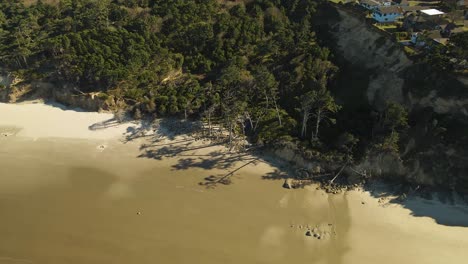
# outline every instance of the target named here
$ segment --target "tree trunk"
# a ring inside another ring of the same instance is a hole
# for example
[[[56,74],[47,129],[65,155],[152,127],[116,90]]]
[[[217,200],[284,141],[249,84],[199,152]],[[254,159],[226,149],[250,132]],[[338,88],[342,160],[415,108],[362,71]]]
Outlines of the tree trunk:
[[[274,101],[275,108],[277,115],[280,127],[282,126],[282,122],[278,107],[276,101]]]
[[[229,117],[228,117],[229,133],[229,145],[231,149],[232,147],[232,123]]]
[[[322,117],[322,115],[321,117],[322,111],[323,110],[319,109],[317,111],[317,116],[315,129],[315,133],[314,133],[312,138],[313,140],[317,140],[318,139],[319,127]]]
[[[349,160],[348,160],[339,171],[330,182],[330,184],[334,184],[333,183],[343,171],[348,164],[349,162]]]
[[[26,67],[28,67],[28,65],[26,57],[23,55],[22,56],[22,57]]]
[[[250,124],[250,129],[253,131],[251,132],[255,132],[256,126],[253,125],[253,121],[250,115],[250,113],[247,113],[246,117],[248,120]]]
[[[309,113],[306,111],[304,111],[302,124],[301,137],[304,138],[306,134],[308,118],[309,117]]]
[[[232,134],[232,123],[230,123],[229,126],[229,145],[231,149],[232,147],[232,137],[233,139]]]
[[[269,98],[265,90],[266,107],[267,109],[269,106]]]
[[[208,123],[209,137],[213,136],[212,135],[212,131],[211,120],[211,111],[208,111]]]

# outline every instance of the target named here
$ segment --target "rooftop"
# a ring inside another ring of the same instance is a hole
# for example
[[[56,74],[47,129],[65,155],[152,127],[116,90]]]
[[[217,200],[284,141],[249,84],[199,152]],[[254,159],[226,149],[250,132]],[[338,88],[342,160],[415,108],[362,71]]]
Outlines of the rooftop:
[[[382,6],[378,8],[378,12],[382,14],[396,13],[400,13],[399,14],[403,13],[402,8],[397,6]]]
[[[378,6],[380,5],[379,2],[378,2],[374,0],[361,0],[360,3],[362,4],[366,4],[370,6]]]
[[[384,3],[393,2],[390,0],[360,0],[361,5],[362,4],[366,4],[370,6],[380,6],[384,4]]]
[[[421,10],[421,12],[427,15],[431,16],[436,15],[441,15],[445,13],[436,9],[424,9],[426,10]]]

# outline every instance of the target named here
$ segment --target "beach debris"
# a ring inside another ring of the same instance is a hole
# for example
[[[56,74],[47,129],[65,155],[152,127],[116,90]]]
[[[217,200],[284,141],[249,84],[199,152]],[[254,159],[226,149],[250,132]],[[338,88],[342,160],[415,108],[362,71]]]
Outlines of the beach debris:
[[[332,236],[336,236],[336,233],[334,225],[330,223],[322,223],[320,224],[314,226],[316,227],[311,228],[312,225],[306,224],[302,225],[298,224],[297,225],[293,224],[289,224],[291,228],[304,229],[302,228],[306,229],[305,233],[301,233],[308,237],[312,237],[319,240],[327,240],[331,238]]]
[[[302,180],[289,178],[285,180],[283,184],[283,188],[290,189],[294,189],[301,188],[306,185],[310,183],[310,181],[306,180]]]
[[[363,201],[360,203],[363,205],[367,204]]]
[[[283,185],[283,188],[290,189],[292,189],[292,179],[286,179]]]
[[[96,147],[98,148],[96,149],[100,150],[104,150],[106,147],[106,146],[102,144]]]
[[[137,215],[141,215],[141,212],[139,211],[138,210]]]

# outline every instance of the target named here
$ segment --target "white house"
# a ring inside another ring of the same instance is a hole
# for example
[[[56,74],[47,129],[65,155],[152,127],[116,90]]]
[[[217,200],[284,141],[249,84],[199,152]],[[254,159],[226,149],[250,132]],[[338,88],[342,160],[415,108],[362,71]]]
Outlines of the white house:
[[[390,0],[360,0],[360,5],[369,10],[374,10],[382,6],[390,6],[392,5],[392,1]]]
[[[403,13],[404,13],[401,7],[397,6],[382,6],[373,11],[372,17],[378,22],[383,23],[388,23],[395,22],[398,18],[403,17]]]
[[[445,13],[439,10],[435,9],[425,9],[420,11],[422,13],[426,16],[431,17],[439,17],[445,14]]]

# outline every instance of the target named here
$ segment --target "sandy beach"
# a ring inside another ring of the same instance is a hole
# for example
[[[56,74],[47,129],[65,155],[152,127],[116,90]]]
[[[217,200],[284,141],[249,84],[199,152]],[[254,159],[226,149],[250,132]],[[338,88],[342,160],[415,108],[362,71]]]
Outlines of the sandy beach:
[[[360,190],[331,195],[313,186],[292,190],[282,188],[283,181],[270,176],[281,173],[280,169],[258,157],[240,153],[230,153],[222,146],[206,141],[196,141],[186,135],[168,132],[162,125],[155,127],[134,122],[117,123],[111,114],[93,113],[73,110],[57,105],[47,105],[42,103],[0,104],[0,210],[2,217],[0,228],[0,263],[191,263],[364,263],[464,263],[468,257],[468,208],[460,202],[448,203],[411,197],[401,203],[389,203],[385,194]],[[217,180],[231,173],[227,182]]]

